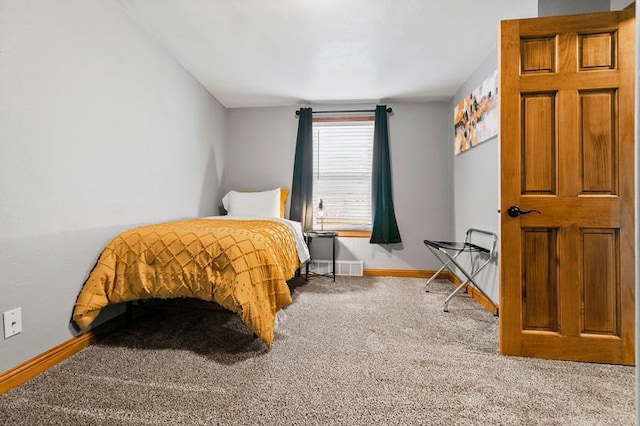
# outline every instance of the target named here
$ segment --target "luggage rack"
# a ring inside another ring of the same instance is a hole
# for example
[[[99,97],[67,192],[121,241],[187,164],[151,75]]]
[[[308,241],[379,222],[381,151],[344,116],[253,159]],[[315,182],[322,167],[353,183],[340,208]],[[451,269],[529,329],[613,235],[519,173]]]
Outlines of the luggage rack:
[[[443,270],[447,269],[451,274],[455,275],[455,272],[451,269],[450,265],[454,265],[466,278],[445,300],[443,308],[444,312],[449,312],[448,305],[453,296],[468,285],[471,285],[485,297],[493,306],[493,311],[494,315],[498,316],[498,307],[477,284],[474,279],[492,260],[496,259],[497,251],[497,234],[473,228],[469,228],[466,232],[465,238],[463,242],[452,242],[446,241],[424,240],[424,243],[427,247],[442,264],[442,266],[426,283],[426,291],[429,292],[429,285]],[[456,259],[464,252],[469,253],[471,263],[470,270],[463,268]],[[483,240],[489,240],[489,244],[480,245],[472,243],[472,238],[478,234],[484,236]],[[477,265],[478,260],[482,263]]]

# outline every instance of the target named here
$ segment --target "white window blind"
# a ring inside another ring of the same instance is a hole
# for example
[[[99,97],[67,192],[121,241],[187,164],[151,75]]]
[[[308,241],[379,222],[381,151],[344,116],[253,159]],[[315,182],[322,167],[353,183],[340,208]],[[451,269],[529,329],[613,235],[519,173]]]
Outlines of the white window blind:
[[[326,230],[371,230],[371,188],[374,121],[358,121],[342,122],[313,122],[313,211],[314,229],[321,229],[321,222],[317,215],[320,199],[322,199],[325,212],[323,227]]]

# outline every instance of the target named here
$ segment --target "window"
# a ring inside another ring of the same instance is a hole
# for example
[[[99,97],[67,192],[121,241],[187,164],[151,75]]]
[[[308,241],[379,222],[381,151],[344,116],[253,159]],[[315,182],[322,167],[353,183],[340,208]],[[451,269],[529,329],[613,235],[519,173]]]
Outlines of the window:
[[[372,117],[364,117],[359,122],[350,117],[348,122],[343,119],[314,121],[313,126],[313,217],[314,229],[364,231],[370,231],[372,227],[371,192],[373,143],[374,123]],[[325,215],[323,219],[318,218],[318,205],[322,198]]]

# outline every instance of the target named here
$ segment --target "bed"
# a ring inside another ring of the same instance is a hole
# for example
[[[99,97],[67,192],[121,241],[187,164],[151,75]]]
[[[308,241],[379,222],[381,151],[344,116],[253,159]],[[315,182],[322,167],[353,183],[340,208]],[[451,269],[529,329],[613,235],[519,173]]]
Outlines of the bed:
[[[241,320],[270,348],[273,340],[276,312],[291,303],[291,296],[286,281],[294,276],[299,267],[310,258],[299,223],[278,217],[273,213],[250,216],[248,212],[228,205],[234,201],[233,196],[224,203],[230,215],[168,222],[138,227],[120,234],[106,246],[82,288],[75,304],[73,319],[80,329],[85,329],[94,321],[103,307],[112,304],[152,298],[162,299],[187,297],[216,302],[225,308],[238,314]],[[252,212],[263,213],[265,211],[253,208]],[[279,206],[277,216],[283,211]]]

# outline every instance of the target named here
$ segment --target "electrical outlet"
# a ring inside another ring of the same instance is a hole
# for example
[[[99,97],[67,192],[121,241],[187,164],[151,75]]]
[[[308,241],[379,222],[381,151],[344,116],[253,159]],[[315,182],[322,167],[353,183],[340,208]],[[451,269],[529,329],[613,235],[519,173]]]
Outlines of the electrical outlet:
[[[21,308],[19,307],[12,310],[3,313],[4,331],[4,338],[6,339],[22,332],[22,327]]]

